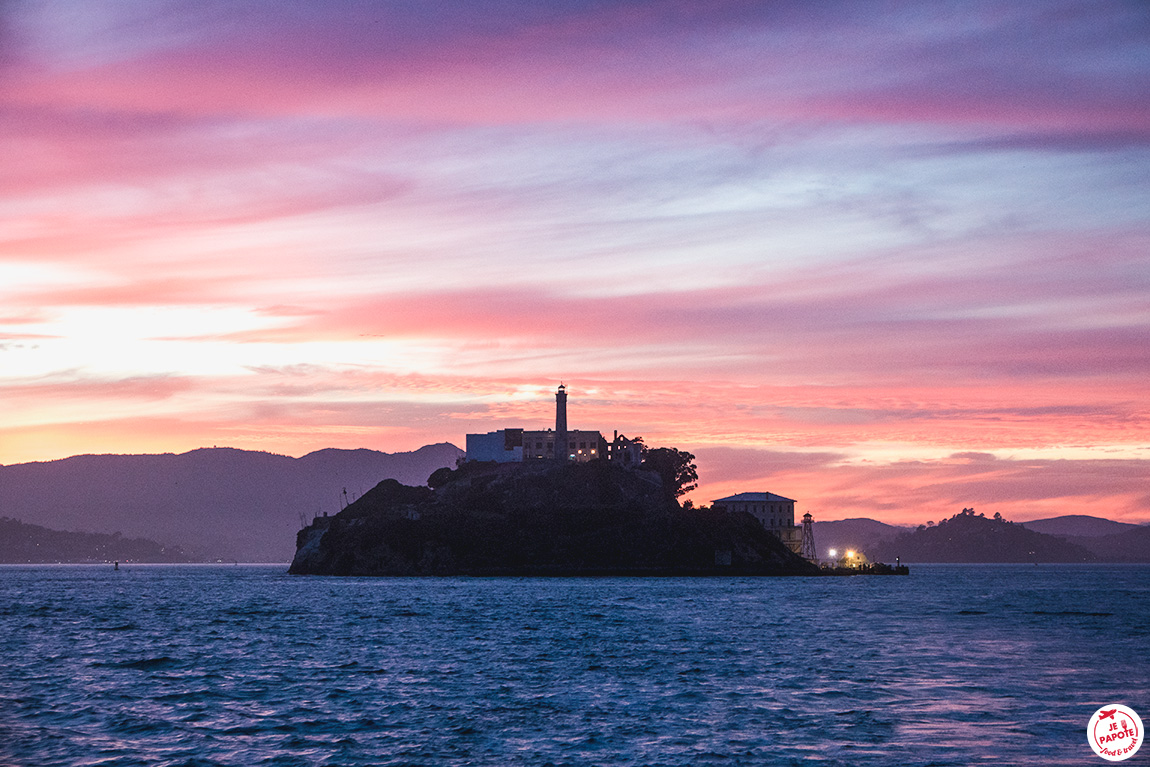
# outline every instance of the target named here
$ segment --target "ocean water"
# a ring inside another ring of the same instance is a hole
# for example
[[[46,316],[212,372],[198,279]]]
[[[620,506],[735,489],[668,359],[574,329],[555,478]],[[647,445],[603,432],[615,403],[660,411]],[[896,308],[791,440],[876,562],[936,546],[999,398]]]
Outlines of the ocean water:
[[[320,578],[287,576],[280,566],[0,566],[0,765],[969,765],[1103,765],[1085,742],[1086,721],[1102,703],[1124,702],[1150,720],[1150,566],[943,566],[913,566],[910,577],[631,579]],[[1145,748],[1130,763],[1150,761]]]

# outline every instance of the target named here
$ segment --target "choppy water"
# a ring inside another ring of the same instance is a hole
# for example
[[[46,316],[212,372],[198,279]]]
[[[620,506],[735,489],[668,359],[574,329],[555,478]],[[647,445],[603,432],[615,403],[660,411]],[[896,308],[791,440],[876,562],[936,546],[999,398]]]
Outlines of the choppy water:
[[[1150,719],[1150,566],[916,566],[909,577],[782,579],[341,579],[286,576],[283,566],[129,566],[0,567],[0,634],[5,644],[0,676],[0,763],[23,765],[700,765],[821,763],[847,765],[1102,764],[1084,740],[1086,721],[1100,704],[1125,702]]]

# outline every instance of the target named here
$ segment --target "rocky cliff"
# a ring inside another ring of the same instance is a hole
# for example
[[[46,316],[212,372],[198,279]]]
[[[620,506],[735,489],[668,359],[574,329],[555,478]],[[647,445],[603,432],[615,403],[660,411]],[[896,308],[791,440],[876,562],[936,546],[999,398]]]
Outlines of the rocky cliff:
[[[300,574],[361,575],[598,575],[748,574],[761,575],[817,574],[818,569],[792,553],[748,515],[681,508],[652,472],[630,471],[601,462],[562,465],[540,464],[469,464],[453,472],[440,470],[431,480],[435,488],[406,486],[386,479],[338,515],[319,518],[297,535],[297,552],[289,572]]]

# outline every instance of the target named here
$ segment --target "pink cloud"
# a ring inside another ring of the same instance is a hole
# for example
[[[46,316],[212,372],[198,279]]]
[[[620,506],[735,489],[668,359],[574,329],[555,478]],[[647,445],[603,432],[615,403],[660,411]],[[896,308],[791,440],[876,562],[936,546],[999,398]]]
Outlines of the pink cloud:
[[[4,389],[6,398],[13,403],[19,403],[22,407],[35,408],[47,401],[54,405],[66,402],[87,402],[96,403],[109,400],[147,401],[165,399],[196,389],[201,384],[191,377],[169,376],[139,376],[111,379],[88,378],[72,371],[37,379],[5,383]]]
[[[254,367],[244,378],[171,377],[3,383],[25,414],[63,403],[91,406],[92,421],[62,423],[55,417],[5,432],[6,445],[54,457],[77,451],[179,449],[226,442],[287,452],[334,445],[398,450],[515,422],[546,423],[548,391],[560,377],[600,392],[577,403],[580,422],[699,450],[716,489],[760,481],[844,512],[943,516],[957,505],[999,503],[1022,515],[1093,499],[1116,514],[1140,514],[1146,503],[1128,481],[1143,464],[1026,464],[965,457],[878,467],[839,466],[836,457],[871,441],[964,450],[1144,443],[1148,425],[1142,390],[1150,371],[1145,231],[1138,158],[1114,170],[1094,189],[1073,171],[1041,177],[1067,192],[1013,205],[997,187],[1012,174],[968,184],[985,167],[962,159],[1002,149],[1129,151],[1150,139],[1143,14],[1129,7],[1063,2],[1037,8],[986,3],[945,21],[909,2],[865,10],[854,4],[637,2],[552,5],[510,0],[492,5],[157,4],[148,15],[95,31],[35,29],[34,5],[0,5],[0,198],[14,223],[0,239],[0,261],[78,264],[101,274],[99,283],[5,294],[2,352],[68,307],[221,306],[250,310],[275,327],[211,337],[212,343],[392,340],[443,350],[438,367],[452,376],[372,370],[356,349],[340,369],[310,364]],[[550,270],[552,248],[579,279],[613,258],[659,279],[686,263],[682,243],[695,243],[677,290],[636,285],[626,297],[611,278],[561,285]],[[316,243],[328,230],[286,227],[314,214],[358,209],[379,225]],[[388,224],[397,220],[433,242],[446,229],[457,235],[450,244],[391,245]],[[740,214],[707,212],[764,188],[801,201],[765,199]],[[789,215],[810,229],[800,247],[769,235]],[[115,417],[114,409],[161,402],[167,409],[155,416]],[[732,274],[735,286],[695,287],[692,279]],[[638,166],[624,183],[610,174],[615,157]],[[897,219],[895,227],[852,228],[867,217]],[[611,144],[613,151],[587,159],[581,142]],[[928,155],[935,171],[887,160]],[[388,280],[409,263],[413,273],[399,288]],[[539,402],[517,395],[524,385],[542,387]],[[591,210],[572,235],[569,212]],[[524,151],[511,157],[491,153],[505,144]],[[654,201],[628,217],[630,200]]]
[[[1008,447],[1013,440],[1036,446],[1064,444],[1069,433],[1087,445],[1147,430],[1135,403],[1088,406],[1043,405],[1068,395],[1064,392],[1044,392],[1023,406],[1014,405],[1026,390],[899,390],[840,387],[734,387],[725,383],[604,379],[570,381],[569,415],[572,425],[644,436],[650,445],[674,445],[697,454],[702,486],[692,497],[698,502],[745,490],[770,490],[796,499],[820,519],[871,516],[893,523],[920,523],[971,505],[1018,520],[1068,513],[1087,513],[1134,521],[1150,519],[1144,488],[1149,463],[1144,460],[1012,460],[971,451],[936,460],[900,460],[892,463],[844,462],[860,441],[903,438],[916,443]],[[62,419],[2,429],[3,443],[27,452],[5,455],[7,462],[88,452],[141,452],[175,450],[217,444],[295,454],[325,446],[364,447],[393,451],[446,440],[460,445],[464,434],[515,425],[546,427],[553,413],[552,381],[386,374],[370,370],[328,370],[318,366],[254,369],[254,376],[230,379],[155,377],[118,380],[47,380],[6,387],[8,401],[27,414],[46,401],[62,407],[83,403],[93,416],[82,420]],[[126,415],[125,407],[168,400],[173,406],[152,416]],[[530,400],[514,396],[526,383],[538,391]],[[732,447],[772,439],[774,448]],[[966,400],[940,406],[949,395]]]
[[[30,309],[17,313],[0,314],[0,326],[5,326],[35,324],[43,323],[47,320],[49,315],[41,309]]]
[[[295,125],[237,124],[225,121],[187,120],[170,115],[97,113],[74,110],[16,110],[0,121],[0,144],[10,148],[12,160],[0,168],[0,195],[37,200],[24,221],[40,225],[2,237],[0,248],[14,252],[63,253],[101,245],[115,247],[132,240],[211,227],[253,224],[344,208],[376,205],[395,199],[411,189],[413,181],[390,174],[357,169],[340,160],[341,155],[365,141],[355,130],[307,129]],[[244,141],[222,140],[219,134],[239,129],[251,135]]]
[[[22,295],[18,302],[41,306],[97,306],[120,307],[166,305],[170,306],[187,305],[198,305],[236,299],[244,287],[243,283],[234,279],[216,278],[179,278],[173,277],[122,282],[101,286],[88,286],[48,290]]]
[[[287,319],[279,328],[234,334],[230,340],[292,343],[305,340],[358,338],[492,340],[523,350],[551,348],[559,342],[572,348],[633,347],[640,357],[645,347],[711,348],[719,358],[716,374],[737,375],[767,370],[758,360],[767,360],[777,375],[860,376],[863,381],[888,383],[930,375],[964,380],[985,376],[1005,380],[1038,377],[1090,378],[1102,373],[1123,376],[1150,374],[1150,330],[1133,321],[1144,304],[1139,283],[1121,279],[1121,269],[1082,279],[1077,269],[1061,269],[1057,262],[1037,261],[967,275],[837,281],[830,274],[819,292],[797,289],[791,280],[726,288],[606,297],[565,295],[554,288],[483,288],[425,293],[408,292],[346,301],[314,315]],[[1096,317],[1080,326],[1061,304],[1072,305],[1105,301],[1104,312],[1115,316],[1108,323]],[[1041,280],[1029,278],[1027,269],[1042,275]]]
[[[707,480],[694,495],[704,502],[735,491],[766,490],[799,500],[796,510],[811,510],[820,521],[868,516],[892,524],[919,524],[948,517],[970,505],[989,516],[996,512],[1016,521],[1071,514],[1086,514],[1139,523],[1150,520],[1150,509],[1144,491],[1144,482],[1150,471],[1150,460],[999,460],[985,454],[957,454],[944,460],[906,461],[877,465],[835,463],[830,456],[790,455],[762,450],[757,476],[736,465],[732,476],[723,454],[713,455],[699,451],[700,475]]]
[[[845,4],[823,13],[786,6],[768,8],[744,3],[602,5],[564,9],[511,2],[505,14],[461,8],[451,14],[333,6],[328,13],[298,14],[254,6],[235,15],[229,29],[208,16],[179,19],[178,23],[200,33],[166,49],[142,48],[137,53],[52,75],[13,72],[6,90],[8,100],[28,104],[72,104],[107,110],[185,114],[357,114],[409,120],[491,124],[564,120],[595,121],[724,119],[740,122],[765,120],[918,123],[986,129],[997,133],[1112,134],[1117,130],[1147,140],[1150,112],[1137,97],[1145,88],[1145,74],[1133,65],[1137,42],[1120,35],[1135,19],[1118,7],[1102,14],[1095,5],[1066,6],[1078,16],[1072,24],[1034,9],[1006,14],[970,13],[975,27],[948,32],[924,20],[909,6],[889,6],[884,14],[863,14]],[[1074,56],[1093,56],[1107,44],[1129,53],[1125,59],[1107,54],[1102,72],[1080,66]]]

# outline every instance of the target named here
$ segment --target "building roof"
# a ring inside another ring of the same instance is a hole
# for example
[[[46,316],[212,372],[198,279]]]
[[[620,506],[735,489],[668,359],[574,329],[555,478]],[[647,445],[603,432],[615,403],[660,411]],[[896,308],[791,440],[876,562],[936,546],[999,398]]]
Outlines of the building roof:
[[[712,501],[713,504],[731,502],[788,502],[795,503],[794,499],[786,498],[782,496],[767,492],[745,492]]]

